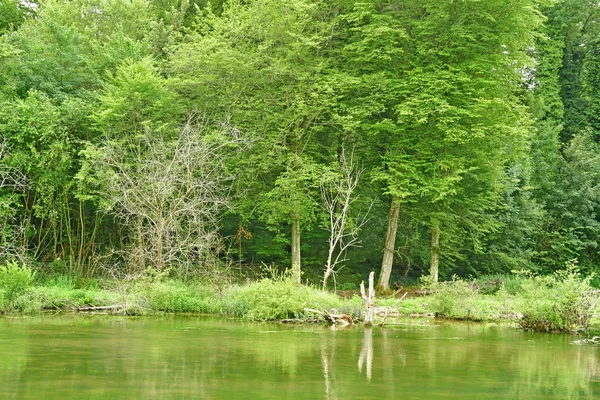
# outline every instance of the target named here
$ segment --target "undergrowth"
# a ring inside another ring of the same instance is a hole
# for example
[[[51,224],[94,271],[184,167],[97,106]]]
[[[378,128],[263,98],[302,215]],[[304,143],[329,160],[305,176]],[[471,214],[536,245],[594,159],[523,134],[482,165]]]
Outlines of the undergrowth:
[[[290,318],[299,319],[308,318],[305,308],[321,310],[337,310],[355,317],[360,315],[362,307],[360,298],[342,299],[335,294],[304,285],[298,285],[288,273],[274,273],[258,281],[243,285],[231,285],[217,291],[213,285],[196,281],[184,281],[169,277],[167,270],[160,273],[150,270],[135,276],[115,277],[93,281],[77,279],[63,275],[41,276],[35,281],[35,274],[28,268],[10,264],[0,269],[0,312],[13,312],[34,313],[46,310],[58,310],[73,311],[110,306],[128,314],[143,315],[161,313],[219,314],[238,317],[254,321],[264,321]]]
[[[128,314],[179,313],[218,314],[256,321],[291,319],[305,321],[315,319],[315,313],[306,309],[334,311],[360,319],[363,307],[362,299],[356,295],[347,299],[311,286],[298,284],[289,273],[270,270],[261,280],[241,285],[229,285],[218,288],[211,283],[190,280],[184,281],[169,276],[169,271],[158,272],[149,270],[137,275],[99,279],[80,279],[62,275],[38,276],[31,268],[13,263],[0,266],[0,312],[34,313],[46,310],[76,310],[106,307]],[[582,277],[575,264],[570,262],[565,269],[548,276],[535,276],[521,272],[511,276],[491,276],[466,280],[455,277],[450,281],[438,283],[423,279],[420,292],[431,293],[426,296],[406,298],[402,300],[378,298],[375,305],[406,316],[434,315],[447,318],[480,321],[513,320],[524,330],[569,332],[587,329],[598,302],[598,293],[590,284],[592,277]]]
[[[561,270],[550,276],[533,276],[532,274],[520,272],[506,279],[498,277],[492,280],[472,280],[468,281],[455,277],[451,281],[431,284],[429,288],[432,292],[429,305],[436,315],[448,318],[479,321],[500,320],[515,320],[523,330],[570,332],[587,330],[598,302],[598,291],[594,290],[590,283],[592,276],[582,277],[575,263],[570,262]]]
[[[280,319],[300,319],[306,317],[305,308],[324,310],[336,309],[343,313],[358,315],[359,303],[356,299],[343,300],[336,295],[329,292],[324,292],[316,288],[304,285],[298,285],[290,274],[285,273],[280,275],[276,275],[242,286],[233,287],[224,294],[221,303],[221,313],[241,317],[255,321],[264,321]]]

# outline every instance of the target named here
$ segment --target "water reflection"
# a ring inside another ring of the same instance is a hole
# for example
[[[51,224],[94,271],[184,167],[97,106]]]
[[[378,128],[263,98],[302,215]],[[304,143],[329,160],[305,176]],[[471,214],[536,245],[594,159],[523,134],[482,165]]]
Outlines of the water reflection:
[[[366,362],[366,373],[367,381],[371,381],[372,375],[373,351],[373,336],[372,327],[364,327],[364,335],[362,343],[362,347],[360,355],[358,361],[358,367],[359,373],[362,373],[363,366]]]
[[[331,381],[329,365],[332,363],[335,355],[335,347],[329,349],[325,341],[321,341],[321,361],[323,372],[325,388],[325,399],[330,400],[336,400],[337,398]]]
[[[332,329],[314,326],[293,327],[268,324],[257,325],[228,321],[174,318],[165,320],[63,317],[20,320],[3,320],[0,324],[0,383],[3,398],[36,399],[43,393],[47,399],[149,398],[156,399],[231,399],[235,398],[292,399],[406,398],[487,399],[591,399],[600,396],[599,346],[572,344],[575,338],[564,335],[531,334],[497,326],[455,324],[419,326],[408,325],[391,327]]]

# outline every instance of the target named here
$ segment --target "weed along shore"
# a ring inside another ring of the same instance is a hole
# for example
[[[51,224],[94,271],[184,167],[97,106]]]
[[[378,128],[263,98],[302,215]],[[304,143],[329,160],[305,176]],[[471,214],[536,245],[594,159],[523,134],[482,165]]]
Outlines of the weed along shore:
[[[46,311],[57,311],[87,313],[105,313],[121,315],[158,315],[166,313],[205,314],[234,317],[249,321],[277,321],[289,323],[324,323],[337,324],[394,325],[394,318],[419,317],[488,322],[510,322],[524,330],[547,332],[587,332],[598,312],[599,292],[590,285],[590,278],[581,276],[574,264],[549,276],[533,276],[529,274],[517,274],[510,276],[499,276],[492,280],[463,280],[458,278],[445,282],[423,282],[421,286],[399,290],[391,296],[374,295],[372,276],[369,289],[361,288],[362,293],[344,292],[344,296],[305,284],[298,284],[291,273],[271,270],[270,276],[243,284],[212,284],[198,280],[177,279],[149,270],[134,277],[83,279],[76,279],[63,275],[44,275],[33,272],[31,268],[12,262],[0,267],[0,312],[7,314],[34,314]]]

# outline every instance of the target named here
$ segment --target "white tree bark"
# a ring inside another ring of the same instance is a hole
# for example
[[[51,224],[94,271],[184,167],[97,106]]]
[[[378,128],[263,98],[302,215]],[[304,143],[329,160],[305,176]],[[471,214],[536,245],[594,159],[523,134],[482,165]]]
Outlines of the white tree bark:
[[[169,265],[175,265],[187,273],[193,265],[209,265],[220,248],[219,217],[223,209],[227,207],[232,178],[227,174],[224,162],[224,152],[233,142],[224,130],[215,135],[208,135],[207,131],[215,132],[203,121],[189,121],[175,140],[166,140],[163,135],[150,132],[137,143],[127,143],[128,148],[119,143],[108,142],[102,149],[102,155],[96,162],[96,169],[100,171],[106,182],[106,196],[111,210],[130,231],[130,253],[125,255],[133,270],[140,270],[152,265],[160,270]]]
[[[302,283],[301,282],[301,241],[300,218],[299,214],[292,217],[292,247],[291,251],[292,259],[292,272],[298,284]]]
[[[337,271],[342,263],[348,260],[345,257],[347,250],[352,247],[359,247],[361,242],[358,233],[368,221],[367,216],[371,208],[372,203],[364,216],[358,218],[354,221],[350,221],[349,213],[351,205],[360,197],[353,195],[364,170],[357,168],[354,162],[353,152],[347,161],[344,149],[342,148],[339,161],[341,169],[341,177],[331,182],[321,182],[320,188],[322,201],[329,217],[329,245],[327,261],[325,265],[322,290],[326,290],[329,277]]]
[[[374,272],[372,271],[370,272],[368,282],[369,282],[368,295],[365,291],[364,280],[360,285],[361,295],[363,299],[364,303],[364,326],[371,326],[373,323],[374,311],[374,300],[375,296],[374,283]]]
[[[440,229],[437,225],[431,228],[431,256],[430,271],[431,277],[434,282],[438,282],[439,268],[439,249],[440,233]]]

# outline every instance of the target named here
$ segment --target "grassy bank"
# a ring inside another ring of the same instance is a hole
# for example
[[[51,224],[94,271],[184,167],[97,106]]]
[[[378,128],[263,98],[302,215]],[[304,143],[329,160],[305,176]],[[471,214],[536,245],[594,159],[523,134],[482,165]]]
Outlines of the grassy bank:
[[[81,311],[106,311],[136,315],[145,315],[159,313],[185,313],[214,314],[236,317],[254,321],[265,321],[286,319],[305,320],[314,319],[315,315],[304,309],[332,310],[361,319],[363,304],[357,292],[345,297],[304,285],[298,285],[286,274],[276,274],[247,284],[218,286],[195,281],[181,281],[150,272],[120,279],[76,279],[61,275],[45,276],[37,275],[29,268],[10,263],[0,268],[0,313],[36,313],[48,310]],[[398,316],[428,316],[477,321],[513,321],[523,329],[541,331],[576,331],[588,328],[597,306],[597,292],[591,287],[589,278],[581,277],[573,266],[551,276],[537,277],[526,275],[498,276],[466,281],[456,278],[452,281],[434,284],[425,282],[420,288],[412,288],[402,300],[381,297],[376,300],[377,316],[375,323]]]
[[[197,281],[182,281],[151,272],[121,279],[76,279],[63,275],[39,276],[29,268],[10,263],[0,268],[0,313],[36,313],[51,310],[76,311],[106,311],[126,313],[132,315],[143,315],[159,313],[183,313],[216,314],[237,317],[255,321],[308,318],[305,308],[324,310],[336,310],[359,318],[363,302],[357,297],[348,299],[304,285],[298,285],[286,274],[273,276],[242,285],[216,286]]]
[[[570,332],[587,330],[593,319],[600,311],[598,302],[600,293],[590,285],[591,277],[584,277],[578,271],[575,265],[569,265],[563,270],[557,271],[554,275],[538,276],[524,273],[507,276],[496,276],[466,281],[458,278],[451,281],[426,285],[429,295],[421,302],[421,306],[433,312],[435,316],[461,320],[484,321],[512,321],[525,330],[548,332]]]

